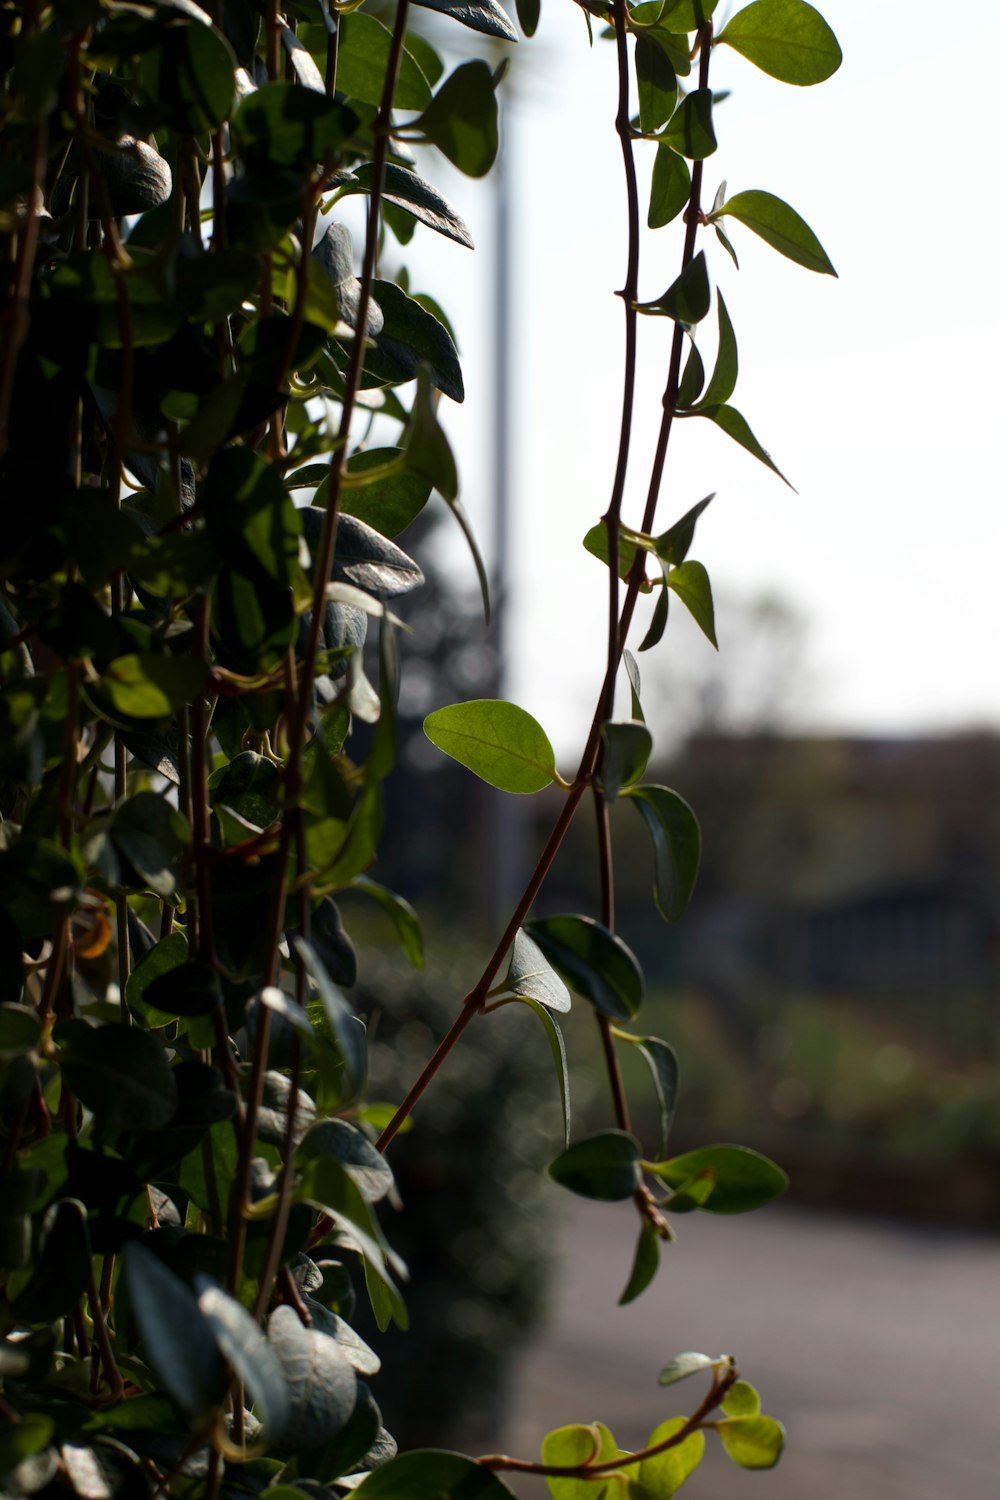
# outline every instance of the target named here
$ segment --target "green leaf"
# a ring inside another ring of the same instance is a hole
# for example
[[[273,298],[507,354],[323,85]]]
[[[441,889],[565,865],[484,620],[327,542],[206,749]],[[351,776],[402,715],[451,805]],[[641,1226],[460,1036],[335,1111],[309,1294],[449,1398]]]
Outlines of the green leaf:
[[[406,454],[402,448],[362,449],[349,457],[347,464],[347,482],[341,489],[341,512],[355,517],[388,538],[398,536],[424,508],[432,488],[430,481],[406,468]],[[329,468],[327,464],[307,465],[290,478],[289,484],[298,488],[318,483],[313,505],[325,507],[328,492]],[[370,481],[362,478],[371,473]]]
[[[694,405],[702,391],[705,376],[704,365],[696,345],[692,341],[677,393],[677,406],[683,408]]]
[[[131,888],[149,889],[165,900],[174,896],[182,865],[188,854],[191,841],[190,828],[182,814],[161,795],[146,791],[136,793],[121,803],[115,811],[108,826],[107,835],[119,858],[118,884]]]
[[[682,156],[691,160],[701,160],[713,154],[717,148],[712,118],[713,97],[711,89],[697,89],[685,96],[660,138],[661,142],[670,147]]]
[[[785,1435],[783,1427],[775,1419],[765,1416],[745,1416],[731,1418],[718,1423],[716,1430],[727,1454],[742,1468],[760,1470],[775,1467],[782,1453]]]
[[[788,1185],[787,1174],[770,1159],[749,1148],[733,1145],[712,1145],[695,1150],[661,1163],[650,1165],[649,1169],[672,1188],[681,1189],[693,1179],[704,1179],[712,1184],[711,1192],[704,1205],[705,1211],[717,1214],[743,1213],[758,1208],[783,1193]]]
[[[0,1477],[4,1477],[47,1446],[55,1430],[55,1423],[52,1417],[39,1412],[27,1412],[19,1417],[18,1422],[6,1421],[0,1429]]]
[[[670,789],[652,784],[629,788],[625,794],[631,799],[645,822],[653,843],[655,875],[655,896],[657,907],[667,922],[678,921],[689,904],[697,875],[701,849],[700,829],[696,817],[686,801]]]
[[[619,578],[627,580],[639,551],[652,549],[652,540],[643,538],[622,524],[619,528]],[[591,528],[584,537],[583,544],[586,550],[610,567],[609,539],[606,524],[603,519]],[[647,578],[640,585],[640,592],[651,593],[652,585]]]
[[[716,43],[727,43],[766,73],[782,81],[801,86],[817,84],[829,78],[840,66],[842,54],[836,37],[820,13],[802,0],[757,0],[735,14],[716,39]]]
[[[524,34],[528,37],[534,36],[540,17],[540,0],[516,0],[516,9],[519,23]]]
[[[701,563],[692,560],[670,569],[666,576],[666,584],[683,602],[702,631],[714,647],[718,648],[714,619],[714,607],[711,586],[707,571]]]
[[[73,1094],[102,1122],[111,1127],[136,1131],[161,1129],[171,1120],[178,1100],[174,1077],[163,1046],[154,1036],[140,1028],[111,1023],[96,1028],[77,1018],[58,1022],[53,1038],[60,1045],[59,1061]]]
[[[565,1013],[571,1009],[571,998],[569,992],[531,937],[522,928],[517,933],[513,943],[504,988],[521,999],[536,1001],[554,1011]]]
[[[176,709],[189,703],[204,689],[207,679],[207,668],[203,662],[189,656],[172,656],[144,653],[119,656],[105,670],[100,685],[114,710],[132,719],[161,719],[169,717]]]
[[[711,303],[711,293],[705,256],[703,250],[690,262],[677,279],[661,297],[650,302],[637,304],[638,311],[653,315],[666,315],[687,328],[697,325],[708,313]]]
[[[660,1372],[658,1379],[660,1385],[665,1386],[674,1384],[691,1376],[716,1367],[721,1362],[718,1357],[713,1358],[702,1353],[686,1352],[672,1358]]]
[[[205,1275],[199,1274],[195,1278],[199,1309],[221,1353],[250,1394],[271,1443],[280,1443],[288,1418],[288,1399],[282,1369],[271,1347],[255,1320],[241,1304]]]
[[[362,1500],[511,1500],[511,1492],[494,1473],[461,1454],[440,1450],[417,1450],[397,1455],[370,1472],[352,1494]]]
[[[303,1326],[294,1307],[282,1305],[275,1309],[268,1322],[268,1341],[281,1369],[288,1400],[288,1416],[282,1445],[293,1452],[316,1448],[327,1441],[349,1421],[354,1409],[357,1391],[356,1374],[339,1344],[327,1335]]]
[[[697,1468],[703,1457],[705,1448],[705,1438],[703,1432],[695,1431],[676,1446],[644,1460],[638,1467],[638,1480],[643,1489],[660,1500],[665,1500],[676,1492]],[[645,1446],[652,1447],[674,1435],[685,1425],[685,1417],[670,1418],[657,1427],[650,1436]]]
[[[643,1219],[641,1225],[632,1267],[628,1281],[619,1299],[619,1305],[625,1305],[635,1300],[651,1284],[658,1270],[660,1261],[660,1237],[655,1228],[647,1219]]]
[[[737,272],[739,269],[739,262],[734,248],[726,233],[719,222],[713,224],[718,241],[726,251],[732,260]]]
[[[280,168],[301,170],[328,159],[346,144],[358,123],[357,116],[345,105],[295,83],[272,82],[262,85],[242,100],[232,119],[231,128],[234,149],[251,172],[269,174]],[[293,188],[297,193],[301,210],[301,193],[293,178]]]
[[[367,1071],[367,1049],[365,1029],[352,1013],[346,1001],[329,977],[315,950],[300,936],[294,939],[295,948],[314,984],[322,1002],[326,1018],[342,1059],[347,1083],[346,1093],[352,1098],[362,1090]]]
[[[341,16],[336,79],[338,93],[375,105],[380,105],[391,49],[391,32],[377,19],[362,12],[354,12]],[[431,90],[418,64],[404,45],[400,59],[393,103],[394,108],[405,110],[421,110],[430,102]]]
[[[691,174],[686,161],[669,146],[661,142],[657,147],[652,173],[647,222],[649,229],[662,227],[671,222],[687,206],[691,184]]]
[[[517,33],[507,14],[496,0],[414,0],[415,4],[448,16],[470,29],[511,42],[518,41]]]
[[[658,1101],[660,1125],[660,1139],[658,1155],[663,1154],[676,1109],[679,1080],[679,1069],[676,1054],[668,1043],[653,1037],[638,1037],[625,1033],[619,1033],[622,1039],[635,1045],[649,1067]]]
[[[311,1127],[297,1149],[297,1160],[304,1163],[320,1158],[328,1158],[337,1162],[352,1180],[367,1202],[378,1202],[394,1188],[393,1173],[388,1163],[364,1133],[346,1121],[338,1119],[327,1119]]]
[[[198,22],[161,28],[158,45],[143,52],[139,59],[137,71],[139,80],[149,99],[159,106],[170,129],[187,135],[203,135],[222,126],[229,117],[235,94],[235,58],[226,40],[215,28]]]
[[[142,956],[133,968],[127,979],[125,997],[129,1009],[148,1026],[156,1028],[165,1025],[176,1018],[173,1013],[156,1011],[146,1000],[145,993],[153,981],[187,962],[189,950],[187,937],[183,932],[173,931],[158,942]]]
[[[746,1381],[738,1380],[730,1388],[720,1407],[730,1417],[758,1416],[761,1409],[760,1396],[754,1387]]]
[[[654,539],[656,554],[665,565],[678,566],[684,562],[693,539],[698,518],[715,497],[714,493],[701,500],[670,528]]]
[[[453,508],[457,502],[458,490],[457,470],[448,440],[438,421],[432,396],[429,372],[421,370],[419,374],[416,393],[403,444],[408,468],[425,479],[437,489]]]
[[[836,277],[837,273],[816,236],[805,221],[784,201],[772,194],[758,190],[749,190],[738,194],[726,201],[713,217],[729,216],[737,219],[786,257],[810,270]]]
[[[700,402],[704,406],[719,405],[728,401],[736,386],[738,374],[738,352],[734,330],[721,292],[717,292],[717,310],[719,330],[718,349],[712,376]]]
[[[203,1422],[221,1401],[227,1385],[226,1372],[213,1335],[193,1293],[156,1255],[135,1240],[126,1244],[123,1254],[124,1270],[132,1315],[137,1323],[147,1358],[168,1393],[193,1422]]]
[[[401,208],[422,224],[468,248],[474,248],[470,231],[458,213],[436,188],[412,171],[394,163],[388,163],[385,168],[383,199]],[[341,193],[356,191],[356,183],[362,190],[370,192],[373,179],[373,167],[368,163],[355,168],[350,178],[340,188]]]
[[[547,1171],[554,1181],[580,1196],[603,1201],[623,1200],[631,1197],[642,1182],[641,1149],[634,1136],[620,1130],[608,1130],[587,1137],[572,1144],[548,1165]]]
[[[570,1084],[568,1062],[565,1044],[560,1027],[546,1006],[528,995],[522,995],[517,998],[529,1006],[538,1017],[544,1028],[554,1063],[559,1088],[563,1122],[565,1146],[569,1147],[571,1114],[570,1099]]]
[[[375,280],[373,292],[383,315],[383,324],[365,355],[365,368],[378,377],[392,383],[405,383],[416,377],[421,365],[425,366],[431,383],[454,401],[461,403],[464,399],[464,384],[457,350],[449,332],[439,320],[392,282]]]
[[[638,648],[640,652],[646,651],[657,645],[664,633],[668,620],[670,595],[665,585],[665,580],[661,578],[661,585],[648,629]]]
[[[701,406],[692,415],[704,416],[711,420],[723,431],[769,468],[791,488],[794,488],[774,462],[769,454],[759,443],[740,412],[729,405],[724,404],[717,406]]]
[[[601,781],[605,796],[610,801],[616,800],[621,791],[637,782],[645,770],[652,748],[652,737],[644,723],[636,721],[609,722],[602,725],[603,757],[601,763]]]
[[[554,752],[544,730],[530,714],[513,704],[500,700],[472,700],[433,711],[424,721],[424,731],[429,740],[445,753],[491,785],[507,792],[525,794],[539,791],[556,779]]]
[[[637,661],[631,651],[626,648],[622,654],[622,661],[629,681],[632,718],[640,722],[645,722],[640,702],[641,684],[640,672]]]
[[[661,46],[655,31],[641,31],[636,35],[635,52],[635,67],[639,105],[640,130],[644,133],[653,133],[669,120],[675,108],[677,93],[676,75],[668,55]]]
[[[218,975],[210,965],[200,961],[182,962],[156,977],[144,988],[144,1000],[158,1013],[173,1016],[197,1017],[212,1015],[221,1002],[221,989]]]
[[[719,0],[666,0],[661,11],[661,22],[675,33],[688,33],[698,28],[713,16]]]
[[[441,86],[424,112],[409,128],[419,131],[465,174],[476,178],[484,176],[493,165],[498,148],[496,87],[499,79],[482,59],[460,64]]]
[[[562,1427],[547,1434],[542,1443],[542,1460],[544,1464],[561,1467],[571,1467],[591,1462],[604,1463],[625,1456],[608,1428],[601,1422],[586,1426],[579,1424]],[[632,1485],[628,1477],[634,1471],[625,1469],[618,1473],[610,1472],[595,1480],[547,1476],[546,1481],[553,1500],[646,1500],[638,1488]]]
[[[40,1240],[40,1251],[32,1278],[11,1301],[10,1318],[16,1324],[50,1323],[70,1315],[86,1289],[90,1259],[92,1252],[87,1226],[87,1210],[78,1200],[66,1198],[54,1205],[45,1213]]]
[[[351,889],[359,890],[379,904],[391,920],[407,957],[416,970],[424,968],[424,948],[422,930],[419,917],[409,902],[364,875],[359,875],[351,882]]]
[[[638,1013],[644,994],[644,980],[638,961],[622,939],[591,918],[573,915],[561,915],[530,922],[525,929],[570,987],[604,1014],[616,1020],[630,1020]]]

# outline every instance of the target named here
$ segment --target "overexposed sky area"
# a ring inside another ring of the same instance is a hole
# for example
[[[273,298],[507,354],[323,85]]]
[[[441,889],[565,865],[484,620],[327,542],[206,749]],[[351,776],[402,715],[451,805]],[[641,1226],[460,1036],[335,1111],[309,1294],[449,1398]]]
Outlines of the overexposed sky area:
[[[778,593],[809,619],[807,688],[797,712],[802,727],[881,733],[925,732],[1000,722],[996,572],[1000,553],[997,348],[1000,341],[995,73],[1000,56],[1000,3],[975,0],[953,10],[919,0],[827,0],[822,9],[844,48],[842,70],[823,86],[801,90],[769,79],[726,47],[715,50],[712,85],[733,90],[717,113],[718,152],[705,163],[706,201],[725,177],[730,191],[763,188],[789,201],[813,227],[838,270],[839,280],[810,274],[729,220],[741,267],[738,274],[710,231],[702,237],[712,278],[723,290],[740,345],[740,380],[732,400],[797,488],[797,495],[705,421],[677,424],[658,516],[658,530],[711,490],[718,496],[701,522],[692,555],[706,564],[719,596]],[[625,198],[616,136],[614,47],[598,40],[591,51],[582,14],[570,0],[545,0],[537,37],[515,49],[505,104],[505,165],[512,185],[512,556],[509,695],[538,716],[567,756],[590,718],[603,650],[605,570],[582,550],[581,537],[606,506],[615,460],[622,360],[621,286],[626,254]],[[489,187],[461,180],[423,151],[417,168],[438,182],[467,218],[482,249],[471,255],[420,230],[408,254],[415,286],[439,295],[458,327],[468,392],[465,407],[441,406],[459,458],[464,500],[492,558],[490,429],[493,206]],[[666,319],[642,319],[636,424],[625,519],[638,524],[656,431],[671,325]],[[671,671],[690,672],[712,649],[694,630],[682,629],[678,604],[647,675],[665,701],[647,705],[654,727],[668,709]],[[682,231],[678,222],[644,236],[640,294],[656,297],[677,275]],[[643,214],[654,147],[638,142]],[[714,309],[698,338],[709,368],[714,351]]]

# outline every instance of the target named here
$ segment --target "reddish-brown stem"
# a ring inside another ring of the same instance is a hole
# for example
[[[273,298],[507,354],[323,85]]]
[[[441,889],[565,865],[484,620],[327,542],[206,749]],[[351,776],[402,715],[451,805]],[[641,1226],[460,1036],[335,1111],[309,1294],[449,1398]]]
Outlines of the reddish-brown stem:
[[[495,1471],[512,1471],[561,1478],[586,1480],[632,1467],[681,1444],[704,1424],[709,1414],[718,1407],[739,1375],[735,1367],[731,1363],[723,1373],[715,1372],[710,1390],[698,1407],[675,1432],[660,1442],[644,1449],[602,1462],[573,1465],[548,1465],[501,1455],[484,1455],[477,1461],[482,1467]]]
[[[626,593],[620,616],[610,630],[608,660],[598,702],[576,776],[557,821],[506,928],[475,987],[467,995],[462,1009],[376,1143],[384,1152],[471,1021],[482,1008],[487,993],[516,934],[530,910],[569,827],[585,789],[594,777],[600,750],[600,730],[613,699],[614,684],[644,576],[644,561],[641,552],[627,580]],[[676,405],[683,330],[678,324],[673,335],[667,379],[662,401],[663,411],[641,530],[652,531]],[[692,260],[700,212],[702,162],[694,163],[682,261],[682,272]],[[699,86],[707,89],[712,31],[711,23],[706,23],[697,34],[701,53]],[[612,523],[609,528],[609,547],[617,527]],[[621,482],[624,486],[624,464],[619,459]],[[627,164],[632,155],[622,142]],[[613,598],[617,599],[617,585],[612,581]],[[617,567],[611,566],[612,575],[617,576]],[[613,504],[607,513],[614,518]]]

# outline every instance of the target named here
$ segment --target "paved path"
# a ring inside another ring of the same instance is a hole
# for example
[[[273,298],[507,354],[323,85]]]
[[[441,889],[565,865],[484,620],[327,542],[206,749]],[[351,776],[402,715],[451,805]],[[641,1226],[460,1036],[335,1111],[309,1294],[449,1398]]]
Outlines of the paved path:
[[[666,1249],[657,1282],[635,1303],[624,1310],[614,1305],[630,1266],[632,1228],[627,1205],[578,1205],[563,1229],[564,1265],[549,1327],[523,1361],[503,1436],[504,1451],[533,1456],[540,1434],[567,1421],[606,1420],[623,1446],[637,1448],[657,1422],[684,1409],[680,1402],[698,1392],[694,1382],[661,1392],[655,1378],[668,1357],[683,1350],[731,1351],[764,1397],[764,1410],[783,1419],[789,1435],[785,1456],[772,1474],[743,1473],[714,1451],[684,1493],[698,1500],[1000,1500],[1000,1237],[904,1227],[775,1208],[731,1220],[697,1215],[680,1220],[681,1242]],[[540,1481],[527,1481],[522,1495],[547,1495]]]

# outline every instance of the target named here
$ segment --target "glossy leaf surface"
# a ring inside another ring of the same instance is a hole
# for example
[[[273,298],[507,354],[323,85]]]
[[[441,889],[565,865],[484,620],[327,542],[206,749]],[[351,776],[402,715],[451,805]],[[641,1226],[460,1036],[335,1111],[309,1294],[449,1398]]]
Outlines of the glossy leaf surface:
[[[735,195],[718,210],[718,215],[735,218],[749,228],[787,258],[813,271],[836,276],[836,272],[817,237],[797,212],[775,195],[759,190],[750,190]]]

